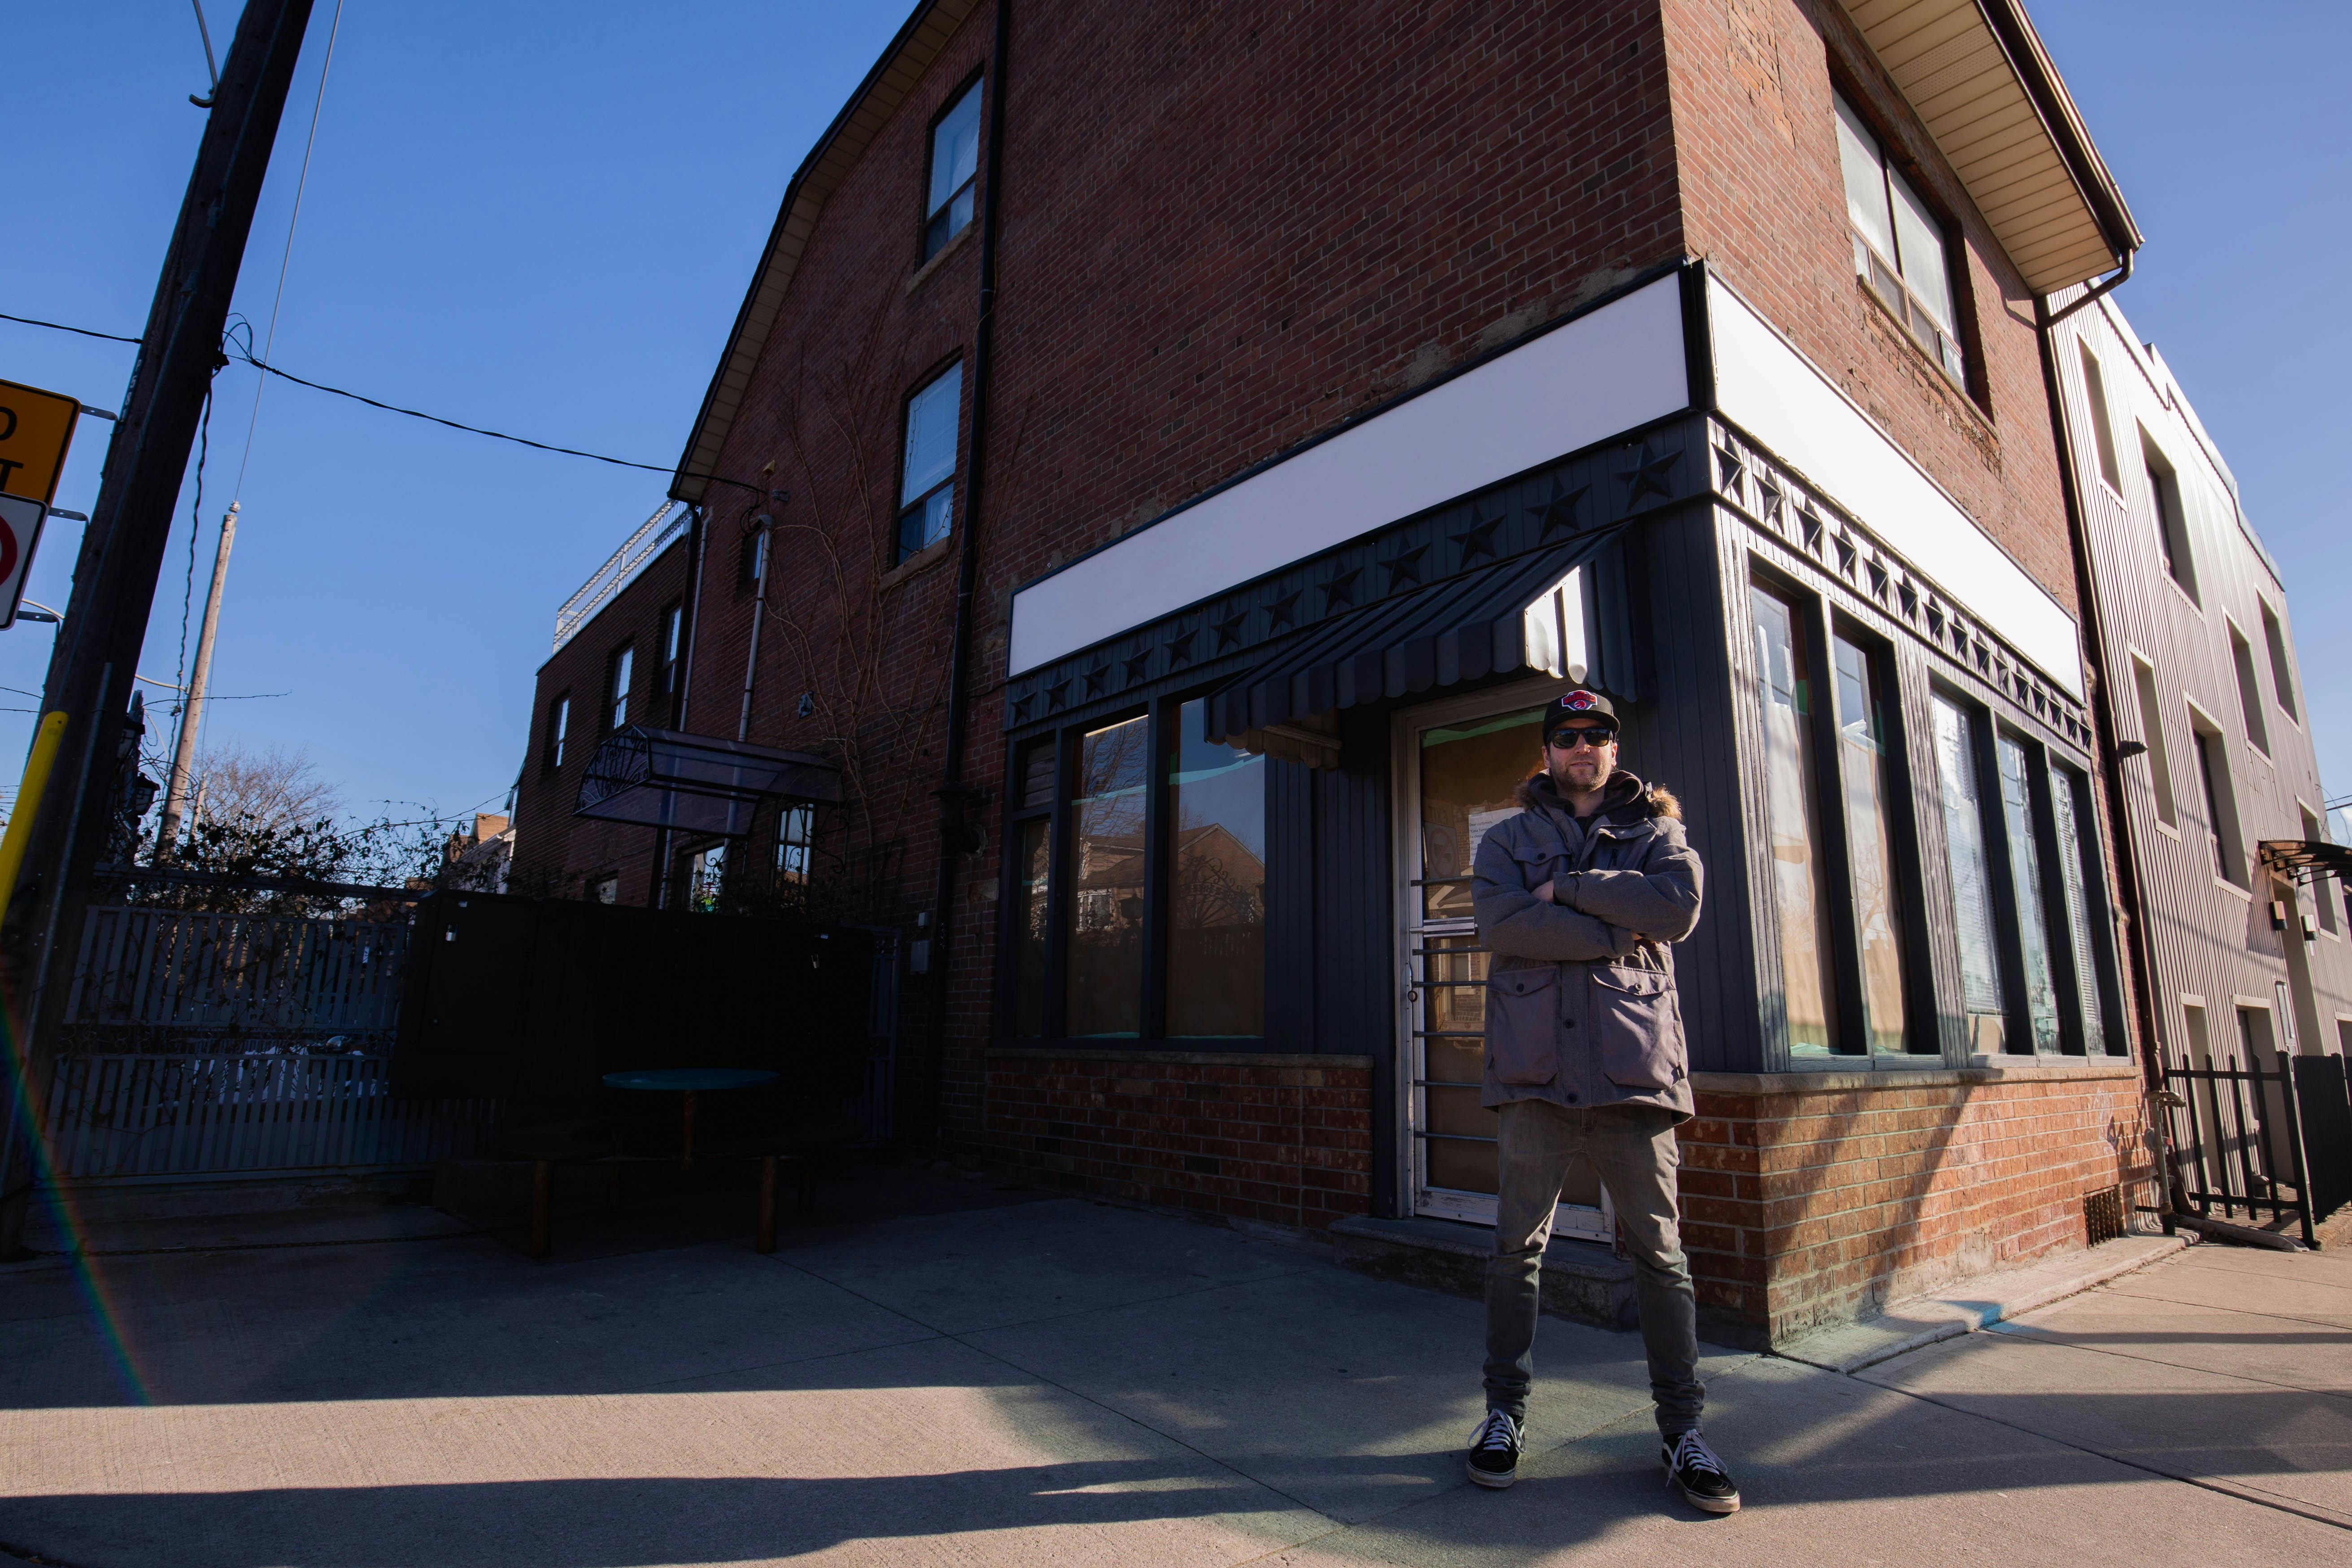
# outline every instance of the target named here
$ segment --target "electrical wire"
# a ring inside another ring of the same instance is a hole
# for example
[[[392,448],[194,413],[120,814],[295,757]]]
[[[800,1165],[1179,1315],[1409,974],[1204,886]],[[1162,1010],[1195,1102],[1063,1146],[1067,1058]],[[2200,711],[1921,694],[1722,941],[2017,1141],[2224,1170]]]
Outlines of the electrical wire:
[[[446,427],[560,455],[572,456],[612,465],[740,489],[766,496],[770,487],[712,474],[681,474],[671,466],[643,463],[532,439],[383,402],[350,390],[307,379],[264,362],[251,353],[249,325],[244,343],[237,342],[233,331],[224,339],[224,351],[261,372],[320,392],[350,399],[378,409],[434,423]],[[93,337],[136,344],[142,340],[0,312],[0,319]]]
[[[263,349],[264,358],[274,351],[274,336],[278,319],[310,163],[340,26],[342,0],[337,1],[318,85],[291,211]],[[247,434],[236,482],[232,490],[233,502],[241,500],[243,484],[248,466],[267,379],[257,380]]]
[[[0,319],[34,326],[103,340],[133,344],[142,343],[142,339],[106,332],[0,311]]]

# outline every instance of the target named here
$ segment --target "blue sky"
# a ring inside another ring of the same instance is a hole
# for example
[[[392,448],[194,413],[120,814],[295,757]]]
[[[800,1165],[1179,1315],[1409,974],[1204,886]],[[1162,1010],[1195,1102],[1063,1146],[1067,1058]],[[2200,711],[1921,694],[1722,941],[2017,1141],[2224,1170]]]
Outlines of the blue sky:
[[[656,464],[674,462],[790,173],[906,14],[907,5],[777,0],[535,5],[347,0],[272,356],[292,372],[472,422]],[[213,679],[218,703],[206,739],[304,747],[357,810],[383,800],[494,809],[516,774],[555,607],[662,499],[664,479],[481,440],[278,384],[267,393],[243,485],[236,482],[257,374],[240,364],[217,378],[195,589],[209,574],[212,527],[234,493],[241,519]],[[2333,792],[2352,792],[2352,621],[2335,604],[2352,576],[2336,481],[2347,420],[2336,386],[2352,336],[2335,277],[2352,226],[2352,118],[2335,63],[2352,54],[2352,6],[2276,4],[2228,10],[2153,0],[2036,0],[2031,9],[2149,238],[2120,303],[2172,364],[2239,476],[2250,513],[2284,572],[2323,773]],[[202,125],[203,56],[185,0],[16,0],[10,7],[11,119],[18,130],[0,269],[0,310],[136,334]],[[320,0],[236,304],[265,329],[334,0]],[[131,351],[0,321],[0,376],[118,405]],[[191,494],[186,489],[141,669],[168,681],[178,661]],[[0,686],[38,689],[52,633],[26,622],[0,636]],[[52,522],[28,594],[63,606],[79,529]],[[58,503],[88,510],[106,427],[86,421]],[[32,719],[0,711],[0,769],[11,785]],[[212,3],[216,47],[234,26],[229,0]]]

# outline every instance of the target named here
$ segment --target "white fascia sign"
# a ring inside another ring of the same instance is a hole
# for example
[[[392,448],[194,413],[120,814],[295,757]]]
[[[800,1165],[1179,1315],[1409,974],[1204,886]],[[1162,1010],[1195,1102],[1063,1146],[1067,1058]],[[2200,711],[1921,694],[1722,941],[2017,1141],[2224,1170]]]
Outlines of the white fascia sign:
[[[1296,453],[1020,590],[1013,599],[1007,674],[1016,677],[1353,539],[1689,406],[1679,277],[1671,273]]]

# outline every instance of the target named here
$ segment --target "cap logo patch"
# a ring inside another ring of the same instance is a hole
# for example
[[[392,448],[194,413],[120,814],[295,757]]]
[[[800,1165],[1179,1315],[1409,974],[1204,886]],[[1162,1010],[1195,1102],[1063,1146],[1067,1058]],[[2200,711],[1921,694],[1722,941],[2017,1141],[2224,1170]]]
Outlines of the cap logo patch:
[[[1572,711],[1585,711],[1592,710],[1597,706],[1597,700],[1591,692],[1579,689],[1563,696],[1559,700],[1562,707]]]

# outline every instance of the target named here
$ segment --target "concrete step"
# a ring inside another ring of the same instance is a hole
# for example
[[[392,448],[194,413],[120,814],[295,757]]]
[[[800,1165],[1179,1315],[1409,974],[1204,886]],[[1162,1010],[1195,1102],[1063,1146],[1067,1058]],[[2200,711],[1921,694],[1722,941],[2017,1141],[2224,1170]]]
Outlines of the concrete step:
[[[1359,1272],[1472,1298],[1482,1297],[1494,1248],[1493,1231],[1487,1227],[1432,1218],[1390,1219],[1359,1216],[1335,1222],[1328,1230],[1338,1262]],[[1554,1237],[1546,1249],[1540,1277],[1540,1309],[1558,1316],[1614,1329],[1632,1328],[1637,1321],[1633,1266],[1607,1247]]]

